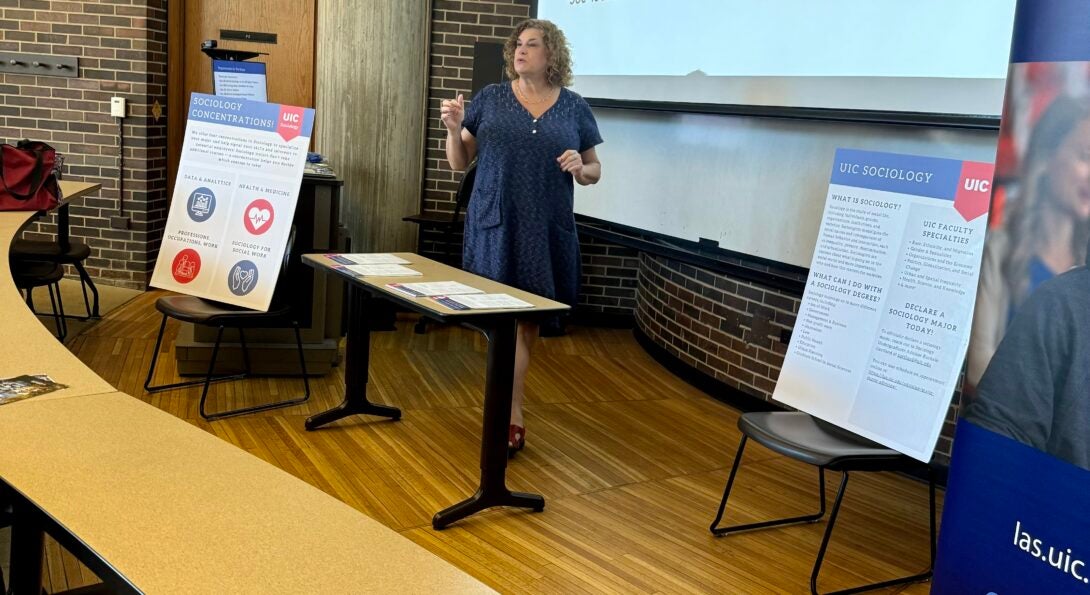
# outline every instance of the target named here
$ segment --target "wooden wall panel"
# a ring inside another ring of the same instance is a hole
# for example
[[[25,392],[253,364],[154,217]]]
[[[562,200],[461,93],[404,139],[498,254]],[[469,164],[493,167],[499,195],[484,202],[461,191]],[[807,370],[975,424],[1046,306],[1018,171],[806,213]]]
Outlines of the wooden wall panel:
[[[178,168],[186,121],[185,117],[187,100],[187,94],[185,88],[185,0],[175,0],[168,3],[167,23],[168,27],[167,44],[167,97],[166,101],[167,125],[167,184],[166,193],[169,201],[173,189]]]
[[[308,107],[313,107],[315,0],[186,0],[185,59],[185,82],[187,91],[212,93],[211,61],[199,51],[201,42],[207,39],[217,39],[220,47],[261,52],[270,54],[253,59],[267,63],[269,102]],[[222,29],[278,34],[277,43],[271,44],[219,39]]]
[[[307,107],[314,107],[316,0],[171,0],[168,4],[168,42],[170,56],[168,62],[168,167],[169,189],[173,188],[185,127],[189,96],[191,92],[212,93],[211,60],[199,50],[202,40],[216,39],[223,48],[255,51],[269,54],[255,59],[267,63],[269,101]],[[219,39],[221,29],[277,33],[277,44],[259,43]]]
[[[319,0],[317,35],[317,98],[316,150],[325,155],[345,181],[341,218],[351,234],[354,251],[415,251],[417,229],[400,218],[418,212],[422,183],[425,104],[431,0],[370,0],[366,2],[344,2],[340,0]]]

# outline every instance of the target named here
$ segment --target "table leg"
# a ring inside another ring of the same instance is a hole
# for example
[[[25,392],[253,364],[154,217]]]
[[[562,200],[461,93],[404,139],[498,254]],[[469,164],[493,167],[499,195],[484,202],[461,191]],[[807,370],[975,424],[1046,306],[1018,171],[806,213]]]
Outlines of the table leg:
[[[42,590],[42,581],[45,531],[34,523],[32,512],[28,510],[26,503],[16,502],[13,507],[14,512],[11,533],[9,592],[15,595],[26,594],[39,595]]]
[[[531,509],[536,512],[543,511],[545,504],[544,498],[536,494],[513,492],[506,487],[505,478],[507,462],[507,431],[510,419],[516,340],[516,320],[512,317],[506,317],[496,320],[485,332],[489,342],[484,404],[481,458],[481,476],[479,488],[473,496],[439,512],[432,518],[433,529],[440,530],[455,522],[485,509],[497,506],[510,506]]]
[[[69,202],[64,202],[57,210],[58,215],[57,228],[57,240],[62,254],[66,253],[71,249],[69,231]]]
[[[346,350],[345,373],[345,399],[341,404],[327,411],[313,415],[305,421],[305,429],[309,431],[351,415],[364,414],[386,417],[397,421],[401,416],[401,409],[372,403],[367,398],[370,334],[366,319],[367,306],[373,301],[366,291],[351,284],[349,291],[349,323]]]

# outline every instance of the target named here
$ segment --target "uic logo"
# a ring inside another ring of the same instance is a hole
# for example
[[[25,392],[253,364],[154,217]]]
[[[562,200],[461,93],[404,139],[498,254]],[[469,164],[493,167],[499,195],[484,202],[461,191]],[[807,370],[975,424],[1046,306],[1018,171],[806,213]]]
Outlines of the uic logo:
[[[966,178],[963,185],[965,190],[976,192],[989,192],[991,181],[987,179]]]

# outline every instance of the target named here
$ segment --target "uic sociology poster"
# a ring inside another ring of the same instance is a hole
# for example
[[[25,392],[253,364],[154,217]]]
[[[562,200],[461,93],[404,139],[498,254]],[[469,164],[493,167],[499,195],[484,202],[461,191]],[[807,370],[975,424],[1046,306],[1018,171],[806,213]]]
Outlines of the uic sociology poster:
[[[823,218],[807,284],[788,351],[773,398],[922,461],[929,461],[942,426],[967,347],[984,239],[992,175],[992,164],[947,159],[845,149],[836,152]]]

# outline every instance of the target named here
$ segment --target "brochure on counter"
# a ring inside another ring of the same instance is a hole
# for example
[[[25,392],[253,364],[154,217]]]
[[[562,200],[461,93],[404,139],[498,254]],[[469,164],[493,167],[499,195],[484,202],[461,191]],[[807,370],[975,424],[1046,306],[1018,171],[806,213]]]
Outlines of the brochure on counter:
[[[404,294],[413,297],[425,297],[459,295],[474,294],[483,294],[483,291],[458,282],[448,281],[446,282],[402,283],[391,283],[386,285],[387,288]]]
[[[534,305],[507,294],[500,293],[497,294],[447,295],[432,297],[435,301],[449,308],[456,310],[468,310],[511,309],[532,308]]]
[[[344,265],[345,269],[359,276],[377,276],[382,277],[405,276],[422,276],[422,273],[398,264],[359,264],[355,265]]]
[[[54,382],[48,375],[23,375],[10,378],[0,379],[0,405],[11,403],[33,397],[68,388],[68,386]]]
[[[409,261],[392,254],[384,253],[367,253],[365,254],[330,254],[326,256],[339,264],[350,265],[395,264],[409,264]]]

